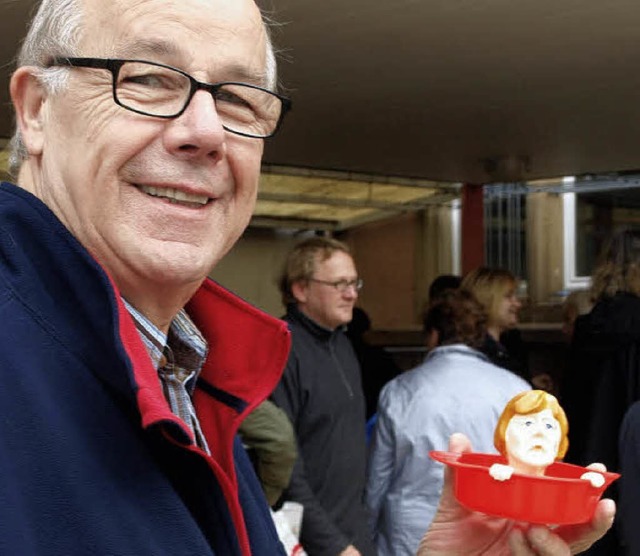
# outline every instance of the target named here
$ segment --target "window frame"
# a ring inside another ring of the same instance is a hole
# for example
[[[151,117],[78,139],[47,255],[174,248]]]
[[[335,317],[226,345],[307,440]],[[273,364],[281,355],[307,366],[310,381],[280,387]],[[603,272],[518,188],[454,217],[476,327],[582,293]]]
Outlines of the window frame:
[[[563,255],[564,275],[563,286],[565,290],[574,291],[572,290],[588,289],[591,285],[591,276],[579,276],[576,271],[576,192],[567,192],[563,194]],[[576,178],[571,177],[563,178],[563,187],[573,187]]]

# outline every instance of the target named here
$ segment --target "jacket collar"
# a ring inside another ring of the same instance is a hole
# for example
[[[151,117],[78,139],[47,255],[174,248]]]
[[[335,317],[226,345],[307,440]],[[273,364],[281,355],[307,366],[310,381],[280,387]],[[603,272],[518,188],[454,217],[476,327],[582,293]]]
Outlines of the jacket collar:
[[[340,326],[332,330],[325,327],[317,323],[300,310],[296,303],[289,303],[287,306],[286,320],[292,324],[296,324],[304,328],[314,336],[323,340],[328,340],[346,330],[346,325]]]
[[[439,346],[431,350],[427,355],[425,360],[426,360],[443,356],[458,354],[463,356],[476,358],[490,363],[490,359],[483,353],[462,343],[448,345]]]
[[[111,278],[41,201],[23,189],[4,182],[0,187],[0,261],[0,282],[64,348],[75,354],[87,370],[129,402],[138,406],[145,427],[160,422],[177,423],[164,398],[157,374],[130,315],[123,304],[118,290]],[[285,323],[269,316],[207,279],[187,306],[187,311],[209,343],[209,353],[201,374],[202,386],[194,396],[195,405],[223,405],[227,421],[219,424],[227,443],[244,416],[270,393],[278,382],[288,354],[290,339]]]
[[[31,194],[10,184],[2,183],[0,189],[0,291],[25,308],[24,313],[39,324],[55,343],[72,353],[78,361],[78,372],[92,373],[126,406],[137,409],[144,427],[158,426],[177,443],[187,444],[187,450],[200,452],[216,475],[229,507],[243,554],[250,554],[249,542],[239,498],[233,447],[235,434],[242,419],[269,394],[278,382],[289,351],[290,339],[286,324],[261,312],[209,280],[205,281],[187,307],[187,311],[209,342],[210,348],[193,399],[200,422],[214,457],[208,457],[190,442],[190,435],[171,412],[162,392],[159,378],[130,315],[124,306],[118,289],[108,275],[44,204]]]

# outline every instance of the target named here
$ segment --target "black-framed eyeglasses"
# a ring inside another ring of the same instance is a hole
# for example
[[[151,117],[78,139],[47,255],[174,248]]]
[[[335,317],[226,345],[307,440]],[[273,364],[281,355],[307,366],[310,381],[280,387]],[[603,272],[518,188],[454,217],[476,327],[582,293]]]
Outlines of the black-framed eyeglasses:
[[[179,117],[186,109],[197,90],[207,90],[212,96],[224,129],[235,134],[255,138],[266,138],[274,135],[280,126],[284,116],[291,107],[291,101],[285,97],[259,86],[238,82],[203,83],[181,70],[164,64],[140,60],[64,57],[54,57],[48,67],[63,66],[105,69],[111,72],[113,97],[116,104],[130,111],[147,116],[170,119]]]
[[[321,280],[313,278],[308,278],[309,281],[331,286],[341,293],[345,292],[351,288],[354,288],[356,292],[360,291],[364,284],[363,279],[345,280],[329,281]]]

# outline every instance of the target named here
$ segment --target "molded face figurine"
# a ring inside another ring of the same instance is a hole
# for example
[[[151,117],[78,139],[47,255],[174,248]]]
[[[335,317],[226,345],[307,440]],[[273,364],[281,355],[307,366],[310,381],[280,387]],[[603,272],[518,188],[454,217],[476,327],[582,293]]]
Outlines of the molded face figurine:
[[[543,476],[545,468],[557,458],[562,432],[559,422],[554,417],[550,409],[545,409],[541,411],[525,415],[514,415],[509,421],[505,435],[506,454],[509,463],[516,472]]]
[[[517,395],[508,402],[498,422],[494,436],[494,443],[499,452],[508,459],[508,466],[496,465],[490,474],[499,480],[506,480],[515,472],[531,475],[544,475],[546,468],[556,460],[562,460],[568,447],[568,425],[565,413],[554,396],[542,390],[530,390]]]
[[[563,459],[568,447],[568,423],[565,413],[554,396],[542,390],[530,390],[517,395],[509,401],[499,419],[494,435],[494,446],[507,460],[509,465],[493,464],[488,471],[494,479],[501,481],[509,480],[514,472],[527,475],[543,476],[547,467],[555,461]],[[605,483],[604,476],[596,471],[587,471],[581,475],[581,479],[588,480],[594,488],[599,488]]]

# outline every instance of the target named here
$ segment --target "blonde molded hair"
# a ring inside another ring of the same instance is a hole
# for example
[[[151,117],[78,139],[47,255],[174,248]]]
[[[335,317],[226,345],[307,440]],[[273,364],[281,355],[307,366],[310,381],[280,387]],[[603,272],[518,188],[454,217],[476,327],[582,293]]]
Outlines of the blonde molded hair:
[[[516,415],[527,415],[540,412],[546,409],[550,409],[553,416],[558,422],[561,430],[561,438],[558,449],[556,460],[561,460],[564,456],[568,448],[568,422],[564,411],[560,405],[556,397],[545,391],[539,390],[530,390],[521,393],[512,398],[507,404],[500,417],[494,433],[494,445],[500,454],[506,457],[507,453],[506,448],[506,430],[512,417]]]

